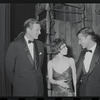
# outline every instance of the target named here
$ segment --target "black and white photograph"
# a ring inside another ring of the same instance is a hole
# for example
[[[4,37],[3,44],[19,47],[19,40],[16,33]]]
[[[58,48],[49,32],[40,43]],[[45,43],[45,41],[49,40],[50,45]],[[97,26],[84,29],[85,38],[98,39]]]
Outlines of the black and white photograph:
[[[7,100],[37,100],[41,99],[46,100],[56,100],[57,98],[63,100],[94,100],[94,99],[99,100],[100,94],[100,3],[12,3],[0,3],[0,97],[7,97]]]

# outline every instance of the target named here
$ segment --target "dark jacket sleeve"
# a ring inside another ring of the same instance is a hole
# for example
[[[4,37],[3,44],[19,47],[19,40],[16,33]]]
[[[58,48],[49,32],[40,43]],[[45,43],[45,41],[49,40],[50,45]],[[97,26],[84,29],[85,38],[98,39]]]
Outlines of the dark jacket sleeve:
[[[12,84],[13,84],[14,78],[15,67],[16,59],[16,54],[17,50],[13,41],[9,46],[7,51],[5,60],[6,68],[6,72],[8,77]]]
[[[42,58],[42,60],[41,63],[42,61],[41,65],[43,65],[44,57],[44,46],[42,42],[42,54],[43,52]]]

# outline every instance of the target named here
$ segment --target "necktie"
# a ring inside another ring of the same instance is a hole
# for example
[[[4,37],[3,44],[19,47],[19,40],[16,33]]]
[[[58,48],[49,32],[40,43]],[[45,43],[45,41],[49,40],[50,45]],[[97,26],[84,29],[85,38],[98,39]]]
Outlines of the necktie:
[[[34,54],[33,52],[34,56],[34,66],[35,70],[37,70],[39,62],[39,60],[38,50],[35,40],[34,41],[28,40],[28,43],[33,43],[34,45],[33,46],[33,50]]]
[[[83,65],[82,69],[83,70],[84,66],[84,62],[83,64],[86,52],[88,52],[92,53],[92,50],[83,49],[85,50],[83,50],[83,54],[82,57],[83,55],[82,60],[82,67]],[[81,76],[83,73],[83,71],[82,71]]]
[[[85,49],[84,51],[85,53],[88,52],[92,53],[92,50],[89,50]]]
[[[34,43],[34,41],[28,40],[28,43]]]
[[[87,50],[86,47],[83,51],[83,60],[84,62],[84,58],[87,51],[88,52],[92,53],[92,50]]]

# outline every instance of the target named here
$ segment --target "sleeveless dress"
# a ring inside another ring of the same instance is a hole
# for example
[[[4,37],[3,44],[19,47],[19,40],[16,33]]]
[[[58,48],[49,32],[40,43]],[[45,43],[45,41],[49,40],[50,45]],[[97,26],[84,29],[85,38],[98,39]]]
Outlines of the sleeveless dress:
[[[64,88],[59,85],[55,84],[52,84],[52,96],[66,96],[64,97],[68,96],[71,97],[69,96],[74,96],[74,91],[72,79],[72,70],[70,66],[67,70],[66,70],[61,74],[57,72],[53,69],[53,79],[58,80],[66,80],[66,84],[70,85],[69,86],[69,88]]]

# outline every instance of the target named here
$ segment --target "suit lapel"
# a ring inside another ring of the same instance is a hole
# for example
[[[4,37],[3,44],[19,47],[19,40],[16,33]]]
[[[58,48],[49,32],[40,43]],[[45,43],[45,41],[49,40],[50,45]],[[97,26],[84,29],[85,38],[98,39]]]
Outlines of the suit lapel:
[[[39,54],[38,51],[39,53],[37,43],[35,39],[34,42],[34,57],[35,69],[38,69],[39,65]]]
[[[100,55],[100,48],[97,46],[94,52],[93,59],[92,57],[90,68],[88,73],[90,74],[94,69],[97,63],[100,56],[99,53]]]
[[[37,58],[36,57],[37,61],[36,59],[37,63],[37,66],[39,69],[42,64],[43,57],[43,53],[41,43],[37,40],[35,40],[36,46],[36,52],[37,50],[36,54]]]
[[[83,50],[80,56],[76,66],[78,67],[77,70],[77,79],[79,80],[81,76],[83,68],[81,67],[83,67],[83,63],[84,55],[85,54],[84,50]]]
[[[34,63],[31,55],[28,48],[25,40],[23,36],[22,38],[22,42],[24,47],[24,49],[29,60],[32,65],[32,67]]]

